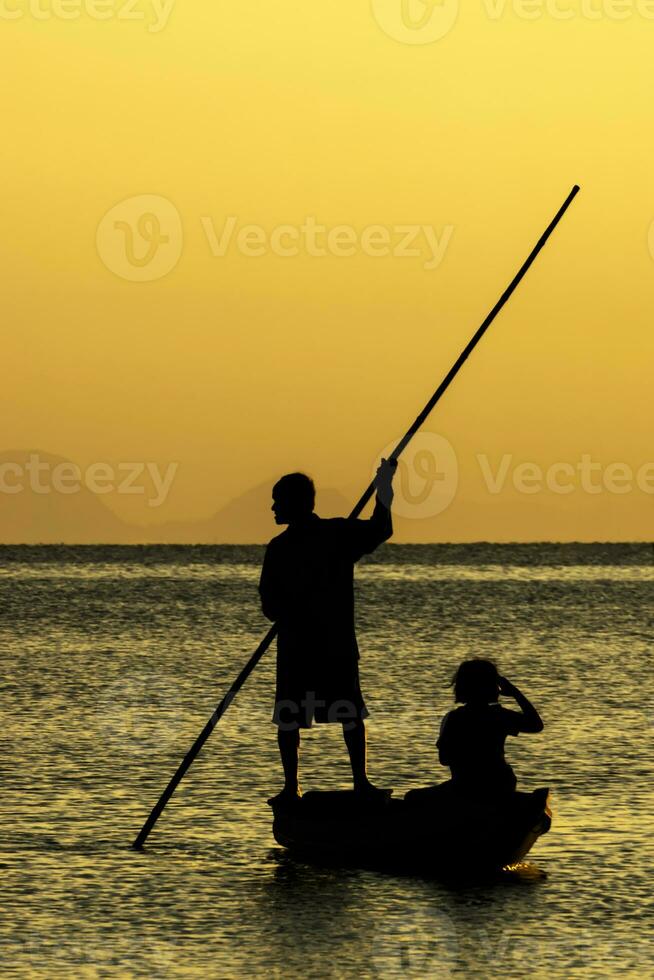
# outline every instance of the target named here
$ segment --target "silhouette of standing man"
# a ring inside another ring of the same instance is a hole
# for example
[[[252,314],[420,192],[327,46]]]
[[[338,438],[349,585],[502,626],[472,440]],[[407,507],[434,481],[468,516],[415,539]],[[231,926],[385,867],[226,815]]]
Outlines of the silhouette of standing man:
[[[274,801],[294,800],[301,796],[298,778],[300,728],[310,728],[314,720],[318,723],[341,723],[351,763],[355,791],[367,793],[379,792],[367,778],[365,718],[368,714],[360,689],[358,669],[359,654],[355,632],[353,581],[353,565],[364,555],[372,552],[392,535],[391,504],[393,495],[392,482],[397,462],[383,460],[374,479],[377,493],[373,515],[368,520],[344,518],[322,519],[314,513],[315,487],[309,476],[296,472],[282,477],[272,489],[275,523],[288,525],[287,529],[271,540],[266,549],[259,587],[264,615],[278,625],[276,698],[272,722],[278,726],[278,740],[285,778],[284,789]]]

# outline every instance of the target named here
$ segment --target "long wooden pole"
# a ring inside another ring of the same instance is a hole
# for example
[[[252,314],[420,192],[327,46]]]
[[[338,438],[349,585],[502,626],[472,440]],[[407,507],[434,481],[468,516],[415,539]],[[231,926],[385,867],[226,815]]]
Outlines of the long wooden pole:
[[[513,279],[455,362],[436,390],[392,452],[390,459],[397,459],[415,435],[452,382],[462,366],[524,277],[579,191],[579,186],[575,185]],[[141,849],[179,783],[199,753],[215,727],[276,636],[277,626],[273,625],[252,655],[218,705],[179,766],[133,843],[134,849]],[[373,480],[350,513],[350,518],[358,517],[374,493],[375,485]]]

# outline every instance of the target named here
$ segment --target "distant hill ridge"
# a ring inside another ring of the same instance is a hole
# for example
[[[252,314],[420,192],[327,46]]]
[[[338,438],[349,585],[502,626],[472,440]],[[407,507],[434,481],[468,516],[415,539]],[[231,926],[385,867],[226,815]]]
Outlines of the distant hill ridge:
[[[82,485],[76,493],[39,493],[29,487],[30,479],[24,480],[25,488],[17,493],[5,492],[18,481],[16,470],[23,471],[32,454],[48,468],[74,465],[69,459],[39,450],[8,450],[0,453],[0,544],[262,544],[282,530],[274,522],[271,511],[271,487],[280,473],[243,493],[206,518],[195,521],[170,521],[142,526],[122,520],[106,505],[103,496]],[[480,542],[627,542],[650,541],[652,495],[632,493],[625,495],[610,493],[557,495],[479,492],[472,496],[462,485],[446,510],[433,514],[416,513],[415,517],[399,516],[400,507],[395,507],[393,543]],[[324,518],[348,514],[359,490],[346,498],[338,489],[318,489],[316,510]]]
[[[0,489],[0,543],[14,544],[61,543],[77,544],[198,543],[218,544],[266,542],[282,529],[275,524],[271,511],[271,488],[275,477],[250,489],[206,518],[198,521],[172,521],[146,526],[128,523],[117,516],[105,503],[102,497],[82,484],[76,493],[62,493],[52,489],[44,494],[32,489],[30,471],[26,470],[31,457],[36,457],[51,471],[62,465],[75,465],[71,460],[38,449],[29,450],[8,450],[0,453],[0,470],[5,488],[24,484],[19,493]],[[316,510],[325,517],[345,515],[350,508],[343,494],[331,489],[318,489]],[[49,484],[45,469],[43,475],[35,477],[35,486]]]

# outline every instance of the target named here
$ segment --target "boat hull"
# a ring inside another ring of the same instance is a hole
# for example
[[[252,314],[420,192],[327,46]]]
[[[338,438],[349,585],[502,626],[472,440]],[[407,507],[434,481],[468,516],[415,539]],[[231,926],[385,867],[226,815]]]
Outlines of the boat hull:
[[[351,792],[311,792],[292,805],[274,805],[273,835],[279,844],[301,857],[324,862],[393,869],[406,869],[416,873],[433,874],[466,870],[483,873],[497,871],[522,861],[539,837],[550,829],[549,790],[540,788],[532,793],[514,793],[502,803],[459,801],[450,794],[411,794],[404,800],[383,799],[368,801]]]

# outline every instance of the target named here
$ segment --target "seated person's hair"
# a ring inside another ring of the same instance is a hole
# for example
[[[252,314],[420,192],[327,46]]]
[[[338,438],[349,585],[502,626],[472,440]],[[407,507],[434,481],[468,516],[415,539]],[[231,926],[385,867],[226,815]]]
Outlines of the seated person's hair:
[[[493,702],[497,700],[499,680],[499,671],[492,661],[476,658],[461,663],[454,674],[451,682],[454,687],[454,698],[456,702],[466,703],[471,700],[479,700],[489,702]]]
[[[315,486],[310,477],[300,471],[284,475],[273,487],[273,494],[276,499],[283,498],[285,502],[303,510],[313,511],[315,500]]]

